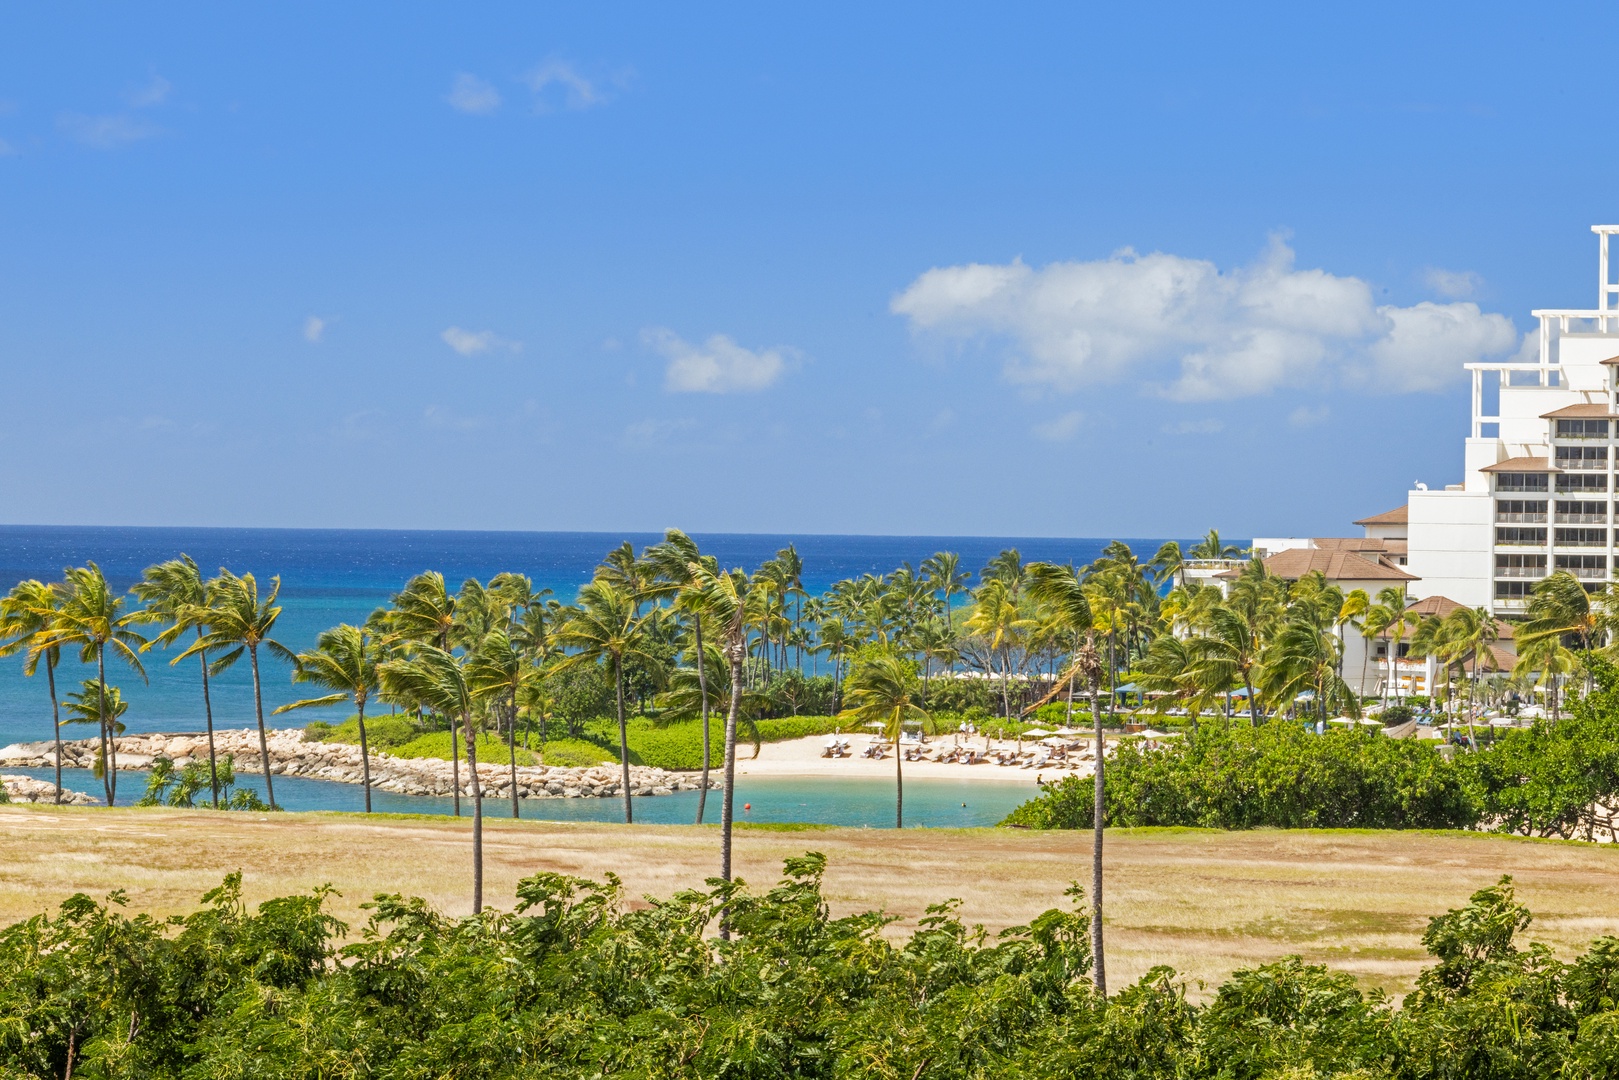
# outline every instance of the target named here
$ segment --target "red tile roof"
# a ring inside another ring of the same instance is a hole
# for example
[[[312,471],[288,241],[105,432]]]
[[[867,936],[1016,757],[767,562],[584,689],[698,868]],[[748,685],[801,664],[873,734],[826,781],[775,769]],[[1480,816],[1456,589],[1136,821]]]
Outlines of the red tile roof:
[[[1505,472],[1560,472],[1563,471],[1549,465],[1547,457],[1513,457],[1483,468],[1479,470],[1486,473]]]

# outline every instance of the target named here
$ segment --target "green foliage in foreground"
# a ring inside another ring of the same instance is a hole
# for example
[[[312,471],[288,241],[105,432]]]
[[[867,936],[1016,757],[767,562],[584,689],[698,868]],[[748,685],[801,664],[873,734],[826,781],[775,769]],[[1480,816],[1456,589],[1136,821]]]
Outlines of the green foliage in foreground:
[[[1532,728],[1507,731],[1476,752],[1461,752],[1447,762],[1430,741],[1394,740],[1363,731],[1330,731],[1319,737],[1285,721],[1227,728],[1206,722],[1184,739],[1149,752],[1126,743],[1106,765],[1105,823],[1112,826],[1451,828],[1474,828],[1541,837],[1618,839],[1599,807],[1619,797],[1619,671],[1597,657],[1590,658],[1599,688],[1559,721],[1538,720]],[[1036,828],[1090,828],[1094,807],[1092,781],[1068,776],[1013,812],[1003,823]]]
[[[1444,759],[1430,744],[1413,740],[1394,740],[1361,731],[1331,731],[1319,737],[1293,724],[1271,723],[1259,727],[1203,725],[1196,734],[1155,750],[1143,750],[1135,741],[1122,743],[1106,767],[1105,815],[1109,826],[1181,826],[1227,828],[1462,828],[1477,821],[1478,810],[1462,771]],[[1014,811],[1003,823],[1038,828],[1090,828],[1094,817],[1093,780],[1071,776],[1046,786],[1045,793]]]
[[[234,874],[193,914],[164,923],[77,895],[58,911],[0,930],[0,1076],[181,1077],[576,1078],[608,1076],[678,1078],[877,1077],[907,1080],[1086,1077],[1247,1080],[1294,1077],[1504,1080],[1619,1076],[1619,939],[1603,938],[1573,964],[1515,940],[1530,921],[1506,880],[1431,923],[1422,941],[1435,959],[1401,1009],[1344,976],[1294,958],[1234,974],[1206,1006],[1190,1003],[1171,969],[1159,967],[1109,1000],[1092,991],[1086,915],[1055,910],[992,938],[959,922],[950,904],[933,908],[908,942],[886,940],[880,912],[832,918],[820,890],[821,856],[789,860],[785,882],[761,897],[725,885],[627,910],[618,887],[545,873],[521,882],[516,912],[449,920],[415,899],[379,895],[361,941],[339,946],[345,927],[322,911],[326,892],[269,901],[248,913]],[[732,940],[704,936],[727,904]]]

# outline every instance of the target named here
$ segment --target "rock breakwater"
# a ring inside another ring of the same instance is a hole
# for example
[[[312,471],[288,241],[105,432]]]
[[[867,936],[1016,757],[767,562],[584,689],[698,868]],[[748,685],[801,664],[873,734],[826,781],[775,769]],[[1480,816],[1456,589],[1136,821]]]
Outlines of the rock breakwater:
[[[362,783],[361,751],[356,745],[306,741],[301,729],[280,729],[267,733],[271,775],[284,775],[355,784]],[[619,765],[583,767],[518,766],[515,780],[520,799],[603,797],[621,796]],[[372,752],[371,781],[374,789],[409,795],[448,796],[455,791],[451,762],[437,759],[403,758]],[[119,771],[147,769],[158,756],[169,758],[178,768],[193,760],[207,762],[208,746],[205,734],[129,734],[115,740]],[[631,765],[630,794],[637,796],[663,795],[700,788],[700,775]],[[258,774],[262,771],[257,731],[250,729],[215,731],[215,748],[220,760],[230,754],[237,772]],[[54,766],[54,743],[39,742],[0,747],[0,765],[15,768],[42,768]],[[510,798],[512,787],[511,767],[505,762],[479,762],[478,777],[486,798]],[[63,767],[88,769],[96,762],[97,739],[63,742]],[[470,796],[470,778],[464,759],[459,765],[461,794]],[[711,779],[711,790],[719,787],[718,779]]]

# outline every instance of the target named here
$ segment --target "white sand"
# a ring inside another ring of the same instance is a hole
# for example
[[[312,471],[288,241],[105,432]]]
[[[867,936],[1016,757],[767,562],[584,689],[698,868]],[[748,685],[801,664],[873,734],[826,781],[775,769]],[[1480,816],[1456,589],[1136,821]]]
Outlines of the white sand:
[[[884,760],[859,757],[869,741],[865,734],[844,735],[848,739],[851,756],[842,758],[825,758],[821,756],[830,736],[820,735],[763,744],[758,759],[751,758],[752,746],[739,741],[737,768],[738,775],[769,776],[894,778],[895,764],[891,750]],[[1089,765],[1082,765],[1078,770],[1045,768],[1039,770],[997,765],[992,761],[972,765],[926,761],[904,761],[902,771],[906,778],[931,778],[1025,784],[1033,788],[1039,777],[1048,780],[1067,774],[1090,775]],[[927,747],[948,747],[954,743],[952,736],[930,738]],[[991,747],[997,749],[1014,748],[1014,742],[992,740]],[[984,736],[971,738],[971,744],[982,752]],[[1033,744],[1025,741],[1025,749],[1032,748]]]

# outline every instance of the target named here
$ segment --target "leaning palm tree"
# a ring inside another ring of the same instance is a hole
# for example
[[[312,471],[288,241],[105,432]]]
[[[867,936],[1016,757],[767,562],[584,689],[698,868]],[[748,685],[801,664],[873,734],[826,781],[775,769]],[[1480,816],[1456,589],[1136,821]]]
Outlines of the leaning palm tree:
[[[174,660],[176,664],[192,655],[212,651],[223,652],[211,664],[211,673],[217,675],[235,664],[245,653],[250,659],[259,742],[268,803],[272,811],[277,809],[268,750],[262,698],[260,656],[262,650],[296,665],[297,657],[282,644],[269,637],[282,610],[276,603],[280,586],[279,576],[272,578],[269,596],[261,598],[256,580],[250,572],[239,576],[222,568],[218,576],[208,582],[206,588],[206,612],[196,616],[209,630]]]
[[[633,819],[624,692],[624,666],[627,661],[637,660],[656,665],[657,657],[646,650],[643,617],[637,614],[640,602],[634,594],[604,578],[597,578],[581,588],[578,598],[578,610],[561,628],[557,635],[557,644],[576,651],[557,668],[563,671],[579,666],[606,664],[615,683],[620,752],[622,797],[626,824]]]
[[[197,639],[203,636],[207,609],[205,584],[197,563],[184,553],[178,558],[146,568],[141,581],[132,586],[132,592],[145,605],[142,610],[132,613],[132,620],[147,623],[168,623],[167,627],[142,649],[143,653],[154,646],[168,647],[188,629],[194,629]],[[220,808],[220,790],[211,703],[209,663],[206,648],[198,652],[209,754],[210,784],[214,809]]]
[[[889,652],[881,652],[858,661],[849,675],[848,707],[838,717],[852,722],[881,723],[894,748],[896,773],[896,829],[903,829],[903,787],[901,738],[905,721],[927,722],[929,715],[918,703],[919,691],[917,676],[912,665]]]
[[[473,809],[473,913],[482,913],[483,885],[482,816],[481,787],[477,771],[476,743],[472,719],[475,696],[468,682],[462,662],[450,653],[431,645],[420,645],[410,657],[386,661],[378,667],[381,686],[390,697],[418,703],[443,715],[458,717],[465,735]]]
[[[1580,654],[1587,655],[1606,641],[1619,623],[1614,610],[1618,605],[1611,583],[1595,594],[1587,591],[1583,583],[1566,570],[1558,570],[1535,585],[1526,613],[1528,617],[1518,636],[1520,643],[1532,645],[1548,638],[1573,639],[1578,643]],[[1591,690],[1591,674],[1587,664],[1586,691]]]
[[[62,752],[60,728],[62,723],[55,679],[55,671],[60,659],[60,647],[51,647],[38,652],[32,651],[32,642],[49,630],[62,602],[62,588],[36,580],[26,580],[18,583],[7,596],[0,600],[0,658],[25,652],[25,675],[31,677],[37,673],[40,659],[44,659],[53,718],[55,777],[55,802],[60,803],[62,796]]]
[[[1391,691],[1398,695],[1398,671],[1397,666],[1399,649],[1408,627],[1416,627],[1420,622],[1420,617],[1407,607],[1408,598],[1402,586],[1387,586],[1378,593],[1378,604],[1388,612],[1387,632],[1390,638],[1387,659],[1387,677],[1384,687],[1384,706],[1388,704],[1388,697]]]
[[[365,721],[365,710],[369,698],[378,688],[379,647],[365,628],[344,624],[319,634],[315,649],[296,654],[293,682],[306,683],[335,691],[325,696],[297,701],[275,709],[273,715],[304,708],[329,706],[351,701],[357,710],[357,723],[362,755],[362,778],[365,812],[372,811],[368,742]]]
[[[124,599],[113,593],[99,567],[91,561],[83,567],[70,567],[65,572],[63,601],[46,629],[34,636],[29,648],[31,658],[66,645],[78,645],[81,663],[96,662],[100,698],[97,716],[107,718],[105,659],[109,649],[145,679],[146,675],[136,650],[146,644],[146,638],[127,628],[131,617],[123,612]],[[115,734],[103,723],[100,728],[102,760],[106,762],[103,780],[108,807],[115,805],[117,764]]]

